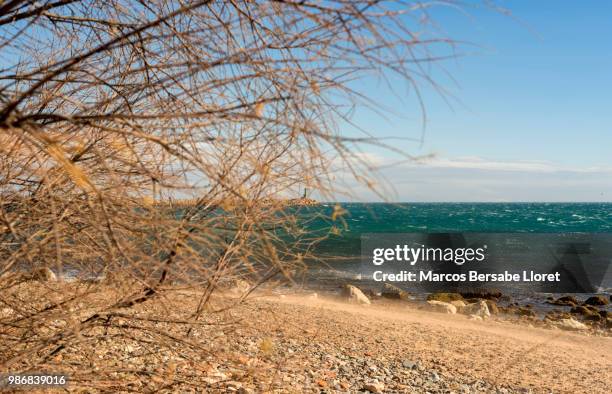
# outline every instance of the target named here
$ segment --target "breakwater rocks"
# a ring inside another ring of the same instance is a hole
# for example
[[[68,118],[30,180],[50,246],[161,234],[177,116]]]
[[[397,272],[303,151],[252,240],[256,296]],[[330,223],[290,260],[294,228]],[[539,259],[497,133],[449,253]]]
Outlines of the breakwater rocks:
[[[583,303],[586,305],[600,306],[607,305],[609,304],[609,300],[605,297],[602,295],[598,295],[590,297]]]
[[[296,199],[282,200],[283,203],[287,206],[315,206],[319,205],[319,202],[313,199],[307,198],[300,198]]]
[[[227,206],[238,206],[243,203],[240,201],[236,201],[230,205],[226,202],[212,202],[200,201],[200,199],[194,198],[192,199],[182,199],[160,200],[155,201],[150,204],[156,207],[165,208],[186,208],[195,206],[197,204],[209,206],[218,206],[222,207]],[[319,206],[319,201],[309,198],[281,199],[267,199],[255,200],[255,202],[265,206],[280,206],[284,207],[301,206]]]
[[[522,322],[531,325],[563,330],[595,332],[604,335],[612,335],[612,316],[604,307],[609,304],[608,297],[600,295],[592,296],[581,302],[575,295],[562,296],[556,299],[550,298],[546,303],[560,307],[546,313],[538,312],[531,304],[521,305],[500,292],[468,292],[462,293],[442,292],[429,294],[425,302],[417,301],[415,296],[393,285],[384,284],[380,292],[376,292],[369,289],[361,289],[353,285],[345,285],[341,293],[342,298],[346,301],[353,303],[369,305],[374,302],[393,302],[409,304],[417,308],[447,314],[463,314],[474,320],[484,320],[492,318]]]

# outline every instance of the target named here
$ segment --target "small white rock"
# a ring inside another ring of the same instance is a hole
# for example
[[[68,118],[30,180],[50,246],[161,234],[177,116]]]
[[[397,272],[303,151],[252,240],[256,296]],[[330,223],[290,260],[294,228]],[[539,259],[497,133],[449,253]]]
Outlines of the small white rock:
[[[347,298],[349,303],[355,303],[359,304],[370,305],[371,303],[367,296],[358,288],[352,285],[346,285],[343,289],[342,294]]]
[[[32,274],[32,278],[39,281],[44,282],[55,282],[57,281],[57,277],[53,271],[52,271],[47,267],[41,267],[43,268],[38,268],[33,271]]]
[[[486,302],[481,300],[481,301],[475,303],[469,304],[462,308],[461,310],[463,314],[479,316],[484,319],[490,317],[491,315]]]
[[[426,301],[432,310],[437,312],[450,314],[454,314],[457,312],[457,308],[453,305],[449,303],[433,300]]]
[[[557,322],[556,323],[559,328],[566,330],[573,330],[578,331],[583,330],[587,330],[588,328],[589,327],[584,324],[571,318],[569,319],[562,319]]]

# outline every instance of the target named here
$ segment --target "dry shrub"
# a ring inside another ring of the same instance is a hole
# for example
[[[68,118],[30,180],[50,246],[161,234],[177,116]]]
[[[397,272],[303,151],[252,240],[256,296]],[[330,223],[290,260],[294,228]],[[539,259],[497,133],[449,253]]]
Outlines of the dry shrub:
[[[379,143],[368,135],[346,136],[339,131],[357,104],[372,105],[354,81],[373,73],[403,81],[416,89],[420,82],[429,83],[428,64],[453,53],[453,42],[427,33],[429,3],[356,0],[255,2],[242,0],[220,1],[12,1],[0,2],[0,275],[0,361],[3,371],[70,371],[75,386],[110,390],[132,380],[146,379],[149,390],[193,385],[199,372],[192,366],[208,353],[228,304],[211,305],[213,291],[242,277],[251,285],[240,292],[240,299],[260,283],[280,275],[289,278],[312,257],[311,245],[319,237],[304,231],[303,224],[316,209],[288,207],[284,200],[308,188],[324,199],[339,195],[331,173],[341,170],[369,186],[367,166],[357,154],[359,143]],[[135,345],[151,360],[160,356],[166,371],[150,370],[130,356]],[[50,268],[61,280],[57,282],[32,281],[32,271]]]

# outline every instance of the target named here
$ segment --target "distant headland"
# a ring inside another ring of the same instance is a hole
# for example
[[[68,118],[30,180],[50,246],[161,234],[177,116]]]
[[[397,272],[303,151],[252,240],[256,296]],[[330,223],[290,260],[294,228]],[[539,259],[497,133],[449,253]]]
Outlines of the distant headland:
[[[284,199],[276,199],[266,198],[259,201],[262,205],[269,206],[275,205],[276,206],[316,206],[320,204],[318,201],[311,198],[301,197],[302,198]],[[196,198],[190,198],[188,199],[177,199],[155,200],[152,205],[162,207],[191,207],[196,205],[200,199]]]

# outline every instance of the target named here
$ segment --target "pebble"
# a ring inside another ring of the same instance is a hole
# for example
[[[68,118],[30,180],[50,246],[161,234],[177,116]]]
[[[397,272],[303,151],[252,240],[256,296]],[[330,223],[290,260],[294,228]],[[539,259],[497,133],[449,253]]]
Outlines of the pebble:
[[[373,393],[383,393],[385,387],[383,383],[377,382],[369,382],[371,383],[366,383],[364,386],[364,390],[369,391]]]
[[[409,360],[405,360],[402,362],[402,366],[405,368],[410,369],[417,369],[418,367],[418,362],[414,362]]]
[[[434,382],[438,382],[440,379],[439,375],[434,371],[432,371],[431,376],[432,381]]]

